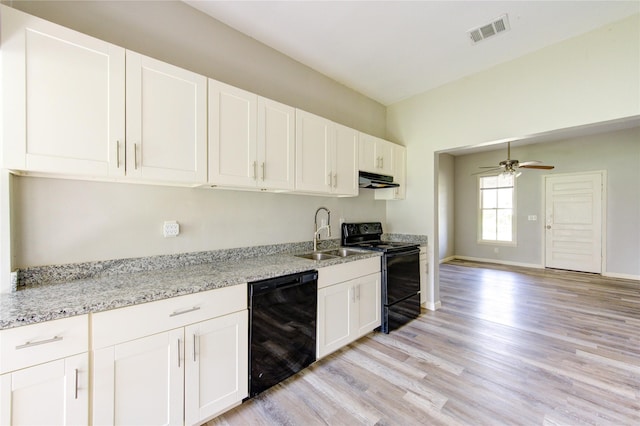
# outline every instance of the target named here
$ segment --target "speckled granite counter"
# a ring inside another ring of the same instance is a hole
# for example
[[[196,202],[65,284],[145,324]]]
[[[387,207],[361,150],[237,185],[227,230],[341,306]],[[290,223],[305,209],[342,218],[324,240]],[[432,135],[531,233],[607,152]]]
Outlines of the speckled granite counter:
[[[277,276],[325,267],[381,255],[380,253],[363,251],[362,255],[325,260],[317,262],[296,257],[290,253],[275,254],[224,260],[187,266],[180,266],[164,269],[133,272],[81,279],[61,283],[23,286],[13,293],[0,295],[0,329],[5,329],[78,315],[92,313],[214,289]]]

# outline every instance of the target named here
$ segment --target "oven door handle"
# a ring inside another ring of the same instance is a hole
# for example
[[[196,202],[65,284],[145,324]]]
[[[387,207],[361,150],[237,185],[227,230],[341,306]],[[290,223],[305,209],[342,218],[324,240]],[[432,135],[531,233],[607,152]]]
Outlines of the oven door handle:
[[[421,249],[417,248],[415,249],[408,250],[406,251],[386,252],[384,256],[388,257],[405,256],[418,254],[419,256],[420,250]]]

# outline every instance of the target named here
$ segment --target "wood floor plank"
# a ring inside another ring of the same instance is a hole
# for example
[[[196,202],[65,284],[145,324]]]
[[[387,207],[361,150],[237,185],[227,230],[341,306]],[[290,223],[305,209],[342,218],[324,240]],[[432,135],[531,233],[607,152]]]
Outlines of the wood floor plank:
[[[461,261],[453,261],[440,265],[440,288],[442,308],[436,312],[426,311],[417,319],[388,335],[373,333],[317,362],[297,375],[211,421],[208,425],[512,425],[605,425],[628,426],[640,424],[640,282],[565,271],[526,268]]]

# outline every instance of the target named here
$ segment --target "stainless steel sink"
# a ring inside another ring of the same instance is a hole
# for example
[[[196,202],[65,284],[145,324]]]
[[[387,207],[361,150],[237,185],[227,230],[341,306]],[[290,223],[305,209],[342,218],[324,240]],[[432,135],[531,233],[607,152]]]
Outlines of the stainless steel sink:
[[[323,252],[334,256],[343,257],[347,257],[362,254],[364,253],[361,251],[341,247],[341,248],[329,250]]]
[[[297,257],[314,260],[321,260],[334,259],[339,257],[343,257],[341,258],[357,255],[363,254],[363,251],[359,250],[350,249],[350,248],[341,247],[336,249],[329,249],[300,254],[295,256]]]
[[[318,260],[316,261],[322,260],[333,259],[337,257],[336,255],[329,254],[325,252],[310,252],[312,253],[307,253],[296,255],[298,257],[313,260]]]

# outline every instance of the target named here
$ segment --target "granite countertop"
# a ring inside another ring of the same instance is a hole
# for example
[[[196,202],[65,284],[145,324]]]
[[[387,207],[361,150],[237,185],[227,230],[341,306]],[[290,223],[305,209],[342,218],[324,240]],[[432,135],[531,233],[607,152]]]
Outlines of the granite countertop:
[[[239,284],[353,261],[382,255],[378,252],[364,251],[361,255],[317,261],[299,258],[290,253],[286,253],[240,258],[233,260],[224,260],[189,266],[184,266],[74,280],[62,283],[33,285],[23,287],[11,293],[0,294],[0,330],[79,315],[104,311]]]

